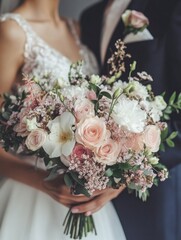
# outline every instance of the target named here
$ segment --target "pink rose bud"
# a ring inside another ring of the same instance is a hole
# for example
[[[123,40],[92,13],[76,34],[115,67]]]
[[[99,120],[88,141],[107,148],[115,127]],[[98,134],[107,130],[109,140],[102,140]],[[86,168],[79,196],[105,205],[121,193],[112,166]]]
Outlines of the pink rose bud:
[[[128,20],[128,25],[133,27],[137,29],[140,28],[145,27],[143,26],[147,26],[149,25],[149,21],[147,17],[143,14],[140,12],[133,10],[133,12],[132,10]]]
[[[92,152],[88,149],[84,147],[84,146],[80,144],[76,144],[73,150],[72,156],[73,154],[73,156],[75,155],[80,161],[84,159],[84,156],[91,156],[92,154]]]
[[[96,100],[97,98],[96,93],[92,90],[90,91],[88,91],[87,94],[87,98],[90,100]]]

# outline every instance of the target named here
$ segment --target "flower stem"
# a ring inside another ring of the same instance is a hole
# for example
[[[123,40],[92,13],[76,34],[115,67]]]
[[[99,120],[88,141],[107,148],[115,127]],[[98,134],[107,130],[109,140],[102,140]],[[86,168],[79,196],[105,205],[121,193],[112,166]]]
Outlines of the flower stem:
[[[92,232],[93,233],[97,236],[97,232],[95,227],[94,220],[92,216],[86,216],[83,214],[73,214],[70,209],[67,214],[63,223],[63,226],[65,226],[64,233],[64,234],[69,235],[71,239],[82,239],[83,235],[86,237],[88,233]]]

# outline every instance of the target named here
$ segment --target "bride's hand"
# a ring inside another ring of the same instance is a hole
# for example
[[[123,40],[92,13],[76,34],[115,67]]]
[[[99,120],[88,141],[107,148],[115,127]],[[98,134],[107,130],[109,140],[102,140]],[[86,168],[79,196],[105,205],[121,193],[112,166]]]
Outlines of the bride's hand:
[[[88,216],[96,212],[102,208],[105,204],[118,196],[125,188],[125,186],[122,186],[118,189],[116,189],[108,188],[104,190],[100,191],[96,191],[93,195],[94,196],[85,203],[76,205],[72,208],[72,212],[75,213],[85,213],[86,216]]]
[[[55,200],[60,203],[64,205],[64,206],[71,207],[72,205],[76,205],[85,202],[90,201],[90,198],[87,197],[83,195],[72,195],[70,188],[68,188],[65,184],[63,179],[62,176],[60,176],[55,179],[50,181],[44,181],[43,184],[43,191],[49,195]]]

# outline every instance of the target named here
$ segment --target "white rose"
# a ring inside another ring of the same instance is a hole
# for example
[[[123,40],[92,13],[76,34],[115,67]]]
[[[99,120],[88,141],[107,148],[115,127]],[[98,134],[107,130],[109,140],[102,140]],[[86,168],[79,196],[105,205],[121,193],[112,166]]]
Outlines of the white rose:
[[[150,115],[152,118],[154,122],[156,122],[160,121],[160,117],[163,115],[163,111],[166,107],[167,105],[162,96],[156,96],[154,101],[150,102]]]

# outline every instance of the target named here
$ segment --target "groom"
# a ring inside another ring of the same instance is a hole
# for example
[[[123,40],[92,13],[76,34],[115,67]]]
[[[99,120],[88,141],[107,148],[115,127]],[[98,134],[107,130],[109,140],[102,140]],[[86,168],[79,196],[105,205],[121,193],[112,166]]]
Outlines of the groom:
[[[146,71],[154,78],[153,89],[156,95],[166,91],[168,96],[174,91],[181,92],[181,0],[108,0],[104,0],[91,7],[83,13],[81,18],[82,36],[82,40],[96,55],[102,74],[107,74],[107,66],[106,62],[111,55],[111,50],[114,51],[114,45],[116,40],[120,38],[125,40],[127,48],[127,52],[131,54],[132,58],[137,61],[137,71]],[[147,203],[143,203],[132,195],[128,195],[125,190],[114,202],[128,240],[181,240],[181,114],[174,116],[170,124],[170,128],[179,132],[176,142],[176,147],[161,154],[161,161],[169,167],[170,171],[170,178],[166,181],[160,184],[158,188],[154,187],[151,189],[151,193]],[[144,19],[147,17],[149,21],[149,25],[145,31],[136,36],[134,34],[127,36],[124,35],[125,26],[121,15],[128,9],[138,11]],[[121,78],[126,79],[124,75]]]

